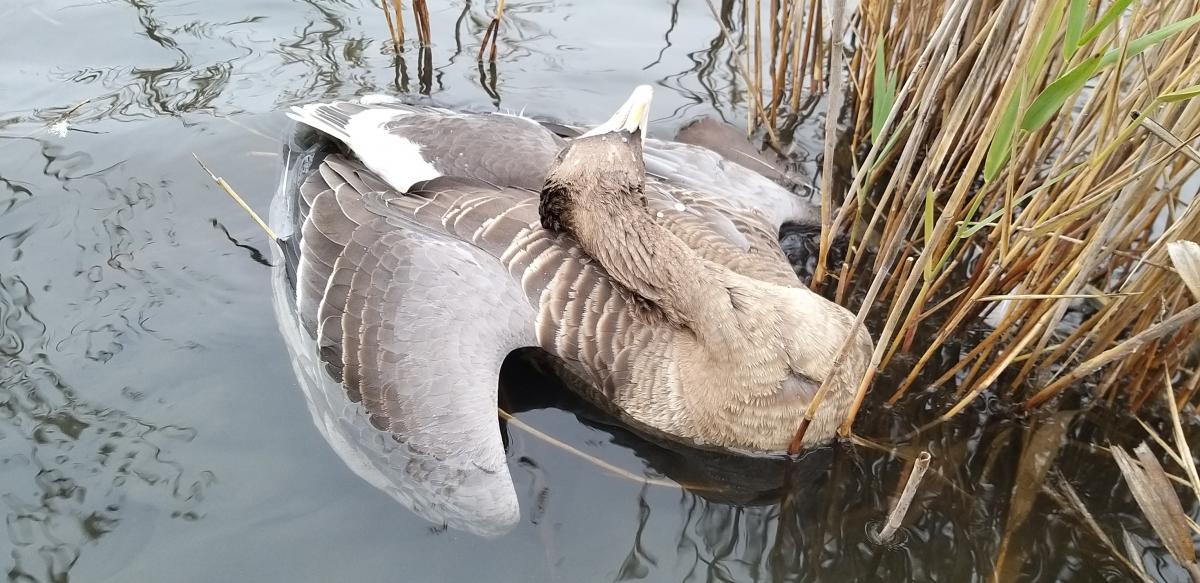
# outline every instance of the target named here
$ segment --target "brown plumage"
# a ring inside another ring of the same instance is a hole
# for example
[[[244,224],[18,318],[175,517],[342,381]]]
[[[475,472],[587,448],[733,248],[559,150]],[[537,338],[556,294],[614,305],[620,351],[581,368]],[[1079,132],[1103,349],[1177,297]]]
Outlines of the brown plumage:
[[[374,427],[391,433],[414,456],[459,478],[481,470],[504,483],[508,471],[495,421],[496,375],[506,353],[520,346],[540,346],[596,387],[585,395],[631,421],[682,440],[739,450],[784,450],[854,320],[848,311],[807,290],[792,272],[775,239],[782,221],[811,219],[808,207],[767,179],[699,147],[663,142],[642,143],[650,90],[641,87],[608,123],[568,142],[531,120],[495,115],[469,115],[389,103],[312,105],[294,110],[293,117],[344,143],[354,154],[334,152],[320,140],[292,153],[277,207],[294,257],[295,310],[327,373]],[[806,445],[827,441],[844,415],[871,351],[871,338],[861,331],[806,436]],[[498,140],[515,164],[505,169],[494,142]],[[482,145],[447,143],[473,132]],[[515,511],[515,505],[492,511],[503,522]],[[327,415],[317,425],[335,425]],[[441,509],[442,520],[456,511]]]

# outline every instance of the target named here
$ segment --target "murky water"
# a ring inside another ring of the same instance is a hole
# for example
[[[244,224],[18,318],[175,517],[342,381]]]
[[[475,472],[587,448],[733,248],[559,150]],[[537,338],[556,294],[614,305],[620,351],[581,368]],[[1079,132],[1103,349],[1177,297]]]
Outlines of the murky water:
[[[269,245],[258,228],[211,183],[191,158],[194,151],[264,212],[274,187],[285,105],[381,90],[427,95],[441,105],[479,110],[523,110],[583,123],[597,120],[636,83],[658,84],[652,132],[665,136],[699,114],[744,118],[719,30],[703,1],[509,2],[497,66],[480,68],[474,57],[491,9],[456,1],[431,4],[435,46],[394,58],[379,8],[365,1],[8,0],[1,6],[0,77],[0,515],[0,561],[12,581],[626,581],[980,581],[990,579],[1003,545],[1002,580],[1125,581],[1131,576],[1074,513],[1049,494],[1069,481],[1113,541],[1129,529],[1151,574],[1169,582],[1183,576],[1141,520],[1105,451],[1088,444],[1143,439],[1128,423],[1067,413],[1019,424],[984,398],[972,413],[903,445],[840,447],[817,451],[796,464],[716,458],[654,444],[620,428],[568,395],[526,361],[515,357],[501,379],[520,420],[653,484],[609,472],[516,428],[508,428],[509,458],[523,512],[519,527],[493,540],[435,528],[355,476],[332,452],[311,423],[271,312]],[[936,459],[899,541],[887,547],[870,542],[917,450],[930,449]],[[883,443],[912,432],[915,411],[941,404],[922,396],[902,414],[875,409],[856,430]],[[60,137],[51,126],[66,119],[70,129]]]

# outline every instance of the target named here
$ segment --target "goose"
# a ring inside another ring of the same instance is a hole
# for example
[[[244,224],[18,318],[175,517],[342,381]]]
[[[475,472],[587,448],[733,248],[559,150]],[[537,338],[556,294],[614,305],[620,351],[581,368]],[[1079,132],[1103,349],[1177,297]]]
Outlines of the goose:
[[[274,276],[276,312],[314,421],[338,455],[359,475],[428,520],[487,536],[507,532],[520,518],[497,416],[497,376],[503,361],[516,348],[536,347],[557,358],[586,398],[637,429],[689,444],[749,454],[784,451],[820,385],[829,378],[829,389],[804,436],[804,447],[828,443],[845,416],[869,361],[873,341],[849,311],[804,287],[778,245],[779,226],[788,221],[814,223],[814,207],[755,170],[698,145],[646,138],[652,88],[641,85],[609,120],[584,133],[517,115],[463,113],[380,97],[297,106],[287,114],[298,123],[285,146],[284,167],[270,214],[282,267]],[[833,361],[847,338],[850,347],[839,368]]]

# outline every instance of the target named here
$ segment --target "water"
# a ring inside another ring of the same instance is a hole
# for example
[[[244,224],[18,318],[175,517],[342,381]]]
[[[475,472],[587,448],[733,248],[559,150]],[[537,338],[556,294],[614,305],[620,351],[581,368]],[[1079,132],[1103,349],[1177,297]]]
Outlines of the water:
[[[664,136],[698,115],[745,118],[718,29],[703,1],[509,2],[496,69],[478,67],[474,57],[490,12],[457,2],[437,3],[432,13],[434,48],[394,59],[379,8],[363,1],[154,1],[6,0],[0,74],[0,511],[6,525],[0,543],[4,571],[12,581],[626,581],[981,581],[989,578],[1008,530],[1006,580],[1124,581],[1130,576],[1077,518],[1044,492],[1065,476],[1114,541],[1128,528],[1154,577],[1170,581],[1183,576],[1144,524],[1106,454],[1091,443],[1144,439],[1129,423],[1095,414],[1060,414],[1034,423],[1018,422],[986,398],[966,416],[895,447],[842,446],[815,452],[799,464],[722,459],[664,447],[624,430],[562,391],[533,365],[516,357],[501,379],[520,420],[653,484],[616,475],[518,429],[505,431],[522,511],[521,524],[502,538],[484,539],[430,525],[355,476],[332,452],[311,423],[272,314],[268,243],[259,229],[212,184],[192,159],[193,151],[264,212],[274,188],[285,105],[376,91],[426,94],[441,105],[478,110],[524,110],[576,122],[597,122],[638,83],[658,84],[652,132]],[[917,450],[931,449],[936,461],[896,545],[871,542]],[[926,394],[902,412],[873,411],[856,430],[879,441],[894,441],[916,427],[915,412],[944,404]],[[60,137],[50,127],[65,118],[71,129]]]

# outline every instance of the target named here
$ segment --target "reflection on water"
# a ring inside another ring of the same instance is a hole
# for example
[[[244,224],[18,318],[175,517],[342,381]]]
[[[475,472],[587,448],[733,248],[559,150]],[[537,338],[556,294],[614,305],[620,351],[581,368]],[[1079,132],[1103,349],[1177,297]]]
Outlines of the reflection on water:
[[[508,1],[496,65],[477,63],[478,41],[492,15],[493,3],[456,1],[432,5],[434,46],[392,48],[378,5],[368,1],[15,0],[0,7],[7,46],[22,48],[0,54],[0,355],[0,565],[14,581],[414,580],[713,581],[986,580],[999,568],[1005,580],[1128,581],[1129,575],[1063,498],[1070,483],[1113,542],[1128,531],[1152,576],[1168,582],[1184,577],[1140,517],[1101,444],[1141,440],[1141,429],[1093,412],[1022,422],[988,402],[897,447],[845,446],[818,451],[799,463],[726,458],[668,447],[624,430],[569,395],[533,361],[515,356],[503,374],[504,393],[522,420],[593,456],[655,483],[619,477],[512,426],[506,428],[510,466],[522,507],[521,524],[505,536],[490,541],[430,525],[366,484],[344,466],[312,426],[271,312],[267,240],[194,166],[193,150],[263,212],[274,188],[284,105],[387,90],[461,108],[523,110],[577,123],[597,122],[614,98],[640,82],[658,83],[652,131],[666,136],[700,114],[744,120],[745,92],[732,70],[733,54],[702,0]],[[931,449],[935,463],[895,547],[869,541],[920,448]],[[892,443],[914,431],[919,410],[938,411],[937,396],[925,395],[896,412],[877,406],[857,429],[866,438]],[[811,165],[822,121],[797,127],[795,157]],[[735,33],[740,1],[713,2]],[[60,138],[47,128],[66,119],[69,131]]]
[[[608,424],[603,416],[547,379],[536,361],[512,357],[501,377],[510,399],[516,386],[523,396],[512,400],[519,410],[551,407],[571,412],[643,461],[649,478],[664,476],[686,487],[681,492],[659,493],[653,485],[637,485],[636,527],[625,533],[627,553],[614,580],[747,581],[989,581],[994,568],[1005,575],[999,580],[1058,581],[1129,580],[1130,575],[1087,528],[1083,515],[1061,502],[1064,483],[1078,490],[1093,515],[1108,518],[1108,537],[1119,536],[1122,527],[1147,548],[1147,558],[1163,556],[1153,534],[1129,499],[1105,449],[1093,445],[1105,435],[1121,442],[1137,438],[1127,419],[1115,419],[1099,413],[1062,412],[1025,424],[983,404],[955,422],[934,428],[910,445],[886,451],[870,445],[832,447],[814,451],[797,462],[725,458],[648,441],[627,430]],[[928,449],[936,460],[915,501],[913,515],[891,545],[879,545],[874,538],[919,449]],[[876,413],[857,429],[863,434],[884,437],[911,434],[920,408],[933,405],[926,396],[903,414]],[[1152,558],[1147,567],[1169,582],[1187,576],[1175,565]],[[996,567],[1001,545],[1007,545],[1002,566]]]
[[[7,571],[10,580],[64,580],[86,546],[94,546],[121,526],[126,505],[151,504],[179,519],[192,521],[202,517],[202,502],[215,477],[210,471],[188,469],[170,453],[175,446],[192,441],[198,433],[192,427],[150,424],[114,406],[91,402],[66,383],[49,358],[47,326],[32,313],[34,297],[26,283],[16,276],[0,276],[0,478],[4,483],[3,505],[8,536],[0,545],[12,562]],[[84,357],[107,361],[120,347],[111,328],[102,341],[87,340]],[[122,394],[129,401],[145,399],[145,395],[127,387]],[[122,534],[137,539],[137,531]]]

